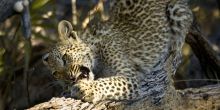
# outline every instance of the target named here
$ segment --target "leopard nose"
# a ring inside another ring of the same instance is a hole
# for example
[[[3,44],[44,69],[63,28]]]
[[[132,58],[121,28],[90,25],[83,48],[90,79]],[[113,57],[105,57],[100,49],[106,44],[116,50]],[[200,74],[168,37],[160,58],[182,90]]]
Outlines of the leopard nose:
[[[43,62],[46,62],[44,63],[48,62],[49,54],[47,54],[42,57]]]

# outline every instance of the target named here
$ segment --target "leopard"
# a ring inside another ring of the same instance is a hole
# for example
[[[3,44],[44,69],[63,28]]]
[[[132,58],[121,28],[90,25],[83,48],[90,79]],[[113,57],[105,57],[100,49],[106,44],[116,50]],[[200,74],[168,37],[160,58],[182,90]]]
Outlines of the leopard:
[[[60,37],[60,41],[52,47],[49,51],[43,58],[43,60],[48,67],[57,78],[67,80],[75,83],[71,85],[71,97],[85,101],[95,103],[106,100],[117,101],[133,101],[141,99],[144,97],[148,99],[155,104],[159,104],[162,100],[169,89],[168,85],[172,84],[170,77],[175,74],[176,69],[181,61],[181,51],[186,35],[189,31],[191,25],[193,21],[193,14],[189,8],[187,0],[110,0],[109,19],[104,22],[99,22],[95,24],[92,24],[90,28],[87,28],[82,31],[76,32],[69,21],[63,20],[58,25],[58,32]]]

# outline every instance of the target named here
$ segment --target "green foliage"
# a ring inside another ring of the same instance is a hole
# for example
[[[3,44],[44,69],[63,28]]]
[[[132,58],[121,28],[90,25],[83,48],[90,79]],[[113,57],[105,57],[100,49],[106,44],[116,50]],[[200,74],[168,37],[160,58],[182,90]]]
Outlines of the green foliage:
[[[50,0],[34,0],[32,7],[32,9],[37,9],[41,8],[47,4]]]
[[[40,40],[44,42],[48,42],[45,44],[50,44],[55,42],[56,41],[56,37],[55,38],[53,37],[57,35],[55,33],[51,34],[51,31],[55,31],[56,32],[56,28],[57,22],[55,14],[55,2],[52,0],[36,0],[31,4],[33,4],[30,9],[31,18],[32,30],[32,38]]]

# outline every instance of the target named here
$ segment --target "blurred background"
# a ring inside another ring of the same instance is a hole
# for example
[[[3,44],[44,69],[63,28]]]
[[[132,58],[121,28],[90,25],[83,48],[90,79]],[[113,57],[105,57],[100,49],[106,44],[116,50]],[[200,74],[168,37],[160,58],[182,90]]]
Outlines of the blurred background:
[[[100,12],[90,15],[98,4],[98,0],[35,0],[31,1],[29,10],[30,12],[31,34],[30,38],[25,38],[23,26],[21,22],[22,20],[21,14],[18,13],[13,16],[1,21],[0,24],[0,110],[9,109],[22,109],[27,108],[41,102],[46,101],[55,96],[59,96],[63,88],[59,85],[63,82],[56,81],[52,76],[41,60],[42,56],[46,53],[50,46],[54,45],[58,39],[57,25],[59,21],[65,19],[71,21],[75,25],[75,29],[80,31],[84,28],[89,28],[90,26],[89,22],[96,22],[101,20],[105,20],[108,16],[108,8],[109,0],[104,5],[104,9]],[[190,0],[190,6],[202,30],[202,33],[206,36],[212,47],[218,54],[220,57],[220,4],[218,0]],[[182,89],[192,87],[199,87],[211,84],[220,83],[220,79],[216,76],[211,76],[202,70],[200,63],[193,53],[189,45],[185,43],[183,50],[183,61],[176,74],[175,78],[175,85],[177,89]]]

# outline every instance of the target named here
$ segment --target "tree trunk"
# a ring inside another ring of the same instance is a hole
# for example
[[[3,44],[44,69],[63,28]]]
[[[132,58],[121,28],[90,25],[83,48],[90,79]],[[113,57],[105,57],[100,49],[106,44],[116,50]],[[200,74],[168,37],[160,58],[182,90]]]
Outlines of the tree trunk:
[[[16,14],[16,13],[13,8],[14,7],[14,3],[15,3],[20,0],[0,0],[0,23],[4,22],[5,20],[15,14]]]

